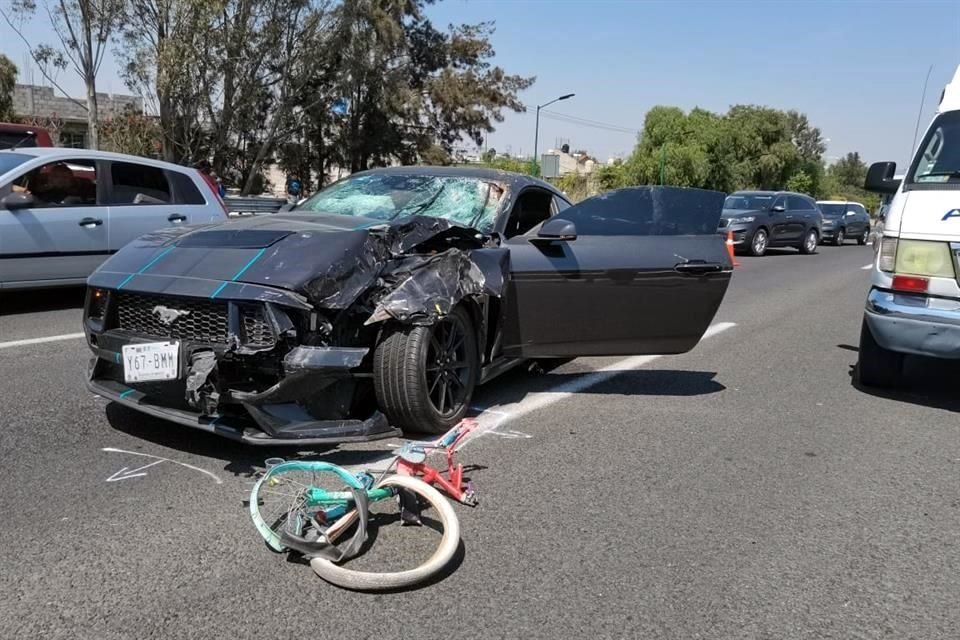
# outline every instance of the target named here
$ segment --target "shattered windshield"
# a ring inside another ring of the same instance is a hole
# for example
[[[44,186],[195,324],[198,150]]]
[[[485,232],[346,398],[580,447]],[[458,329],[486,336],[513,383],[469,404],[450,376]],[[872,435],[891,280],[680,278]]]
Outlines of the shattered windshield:
[[[388,220],[415,215],[421,215],[444,219],[456,225],[474,228],[482,232],[491,232],[504,190],[497,184],[476,178],[443,176],[384,174],[374,174],[347,178],[319,192],[296,208],[297,213],[328,213]]]

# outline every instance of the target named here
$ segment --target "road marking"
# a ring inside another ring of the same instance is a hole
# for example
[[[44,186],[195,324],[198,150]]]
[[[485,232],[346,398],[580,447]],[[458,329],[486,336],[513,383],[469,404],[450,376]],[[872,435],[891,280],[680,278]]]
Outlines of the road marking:
[[[572,395],[607,381],[628,370],[635,370],[663,356],[657,355],[647,355],[630,357],[563,383],[549,390],[531,394],[522,400],[507,406],[496,406],[497,412],[486,410],[477,417],[479,424],[460,444],[457,449],[461,449],[472,440],[483,435],[510,421],[551,405]],[[708,327],[701,340],[708,339],[737,325],[733,322],[719,322]]]
[[[86,334],[82,333],[75,333],[58,335],[40,338],[27,339],[5,342],[0,342],[0,349],[10,348],[29,345],[68,340],[82,338]]]
[[[862,270],[869,270],[873,268],[873,263],[872,263],[862,266],[861,269]]]
[[[110,482],[136,477],[145,476],[147,473],[136,473],[162,462],[168,462],[191,469],[204,474],[211,478],[218,484],[222,484],[222,480],[212,473],[206,470],[192,465],[167,458],[139,452],[129,451],[110,447],[101,449],[105,452],[113,452],[122,453],[150,458],[157,461],[144,466],[127,472],[127,466],[112,475],[105,481]]]

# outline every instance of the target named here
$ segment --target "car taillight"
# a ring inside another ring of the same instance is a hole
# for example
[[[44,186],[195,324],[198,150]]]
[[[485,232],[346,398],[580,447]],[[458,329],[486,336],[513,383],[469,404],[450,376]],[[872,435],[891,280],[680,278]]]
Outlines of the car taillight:
[[[914,276],[898,275],[894,275],[892,281],[892,289],[896,291],[915,293],[926,293],[929,283],[928,278]]]

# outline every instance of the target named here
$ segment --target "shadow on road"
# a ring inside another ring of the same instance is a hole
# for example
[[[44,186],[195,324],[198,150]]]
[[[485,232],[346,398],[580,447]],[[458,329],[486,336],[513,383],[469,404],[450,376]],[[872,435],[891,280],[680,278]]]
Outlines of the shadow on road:
[[[3,301],[0,305],[0,316],[36,312],[72,309],[81,309],[84,303],[85,295],[85,287],[70,287],[52,289],[24,291],[9,291],[2,294]]]
[[[960,362],[914,356],[907,356],[904,362],[903,385],[900,389],[879,389],[862,385],[858,382],[854,365],[850,368],[851,383],[856,389],[866,394],[881,398],[960,413],[960,398],[956,391],[956,382],[960,377]]]

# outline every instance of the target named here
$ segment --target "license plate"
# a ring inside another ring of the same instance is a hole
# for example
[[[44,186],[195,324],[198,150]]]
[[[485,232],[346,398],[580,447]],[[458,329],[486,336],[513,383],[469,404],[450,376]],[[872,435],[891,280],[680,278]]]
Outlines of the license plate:
[[[177,379],[179,370],[178,366],[179,348],[179,342],[155,342],[125,345],[122,348],[125,382],[130,383]]]

